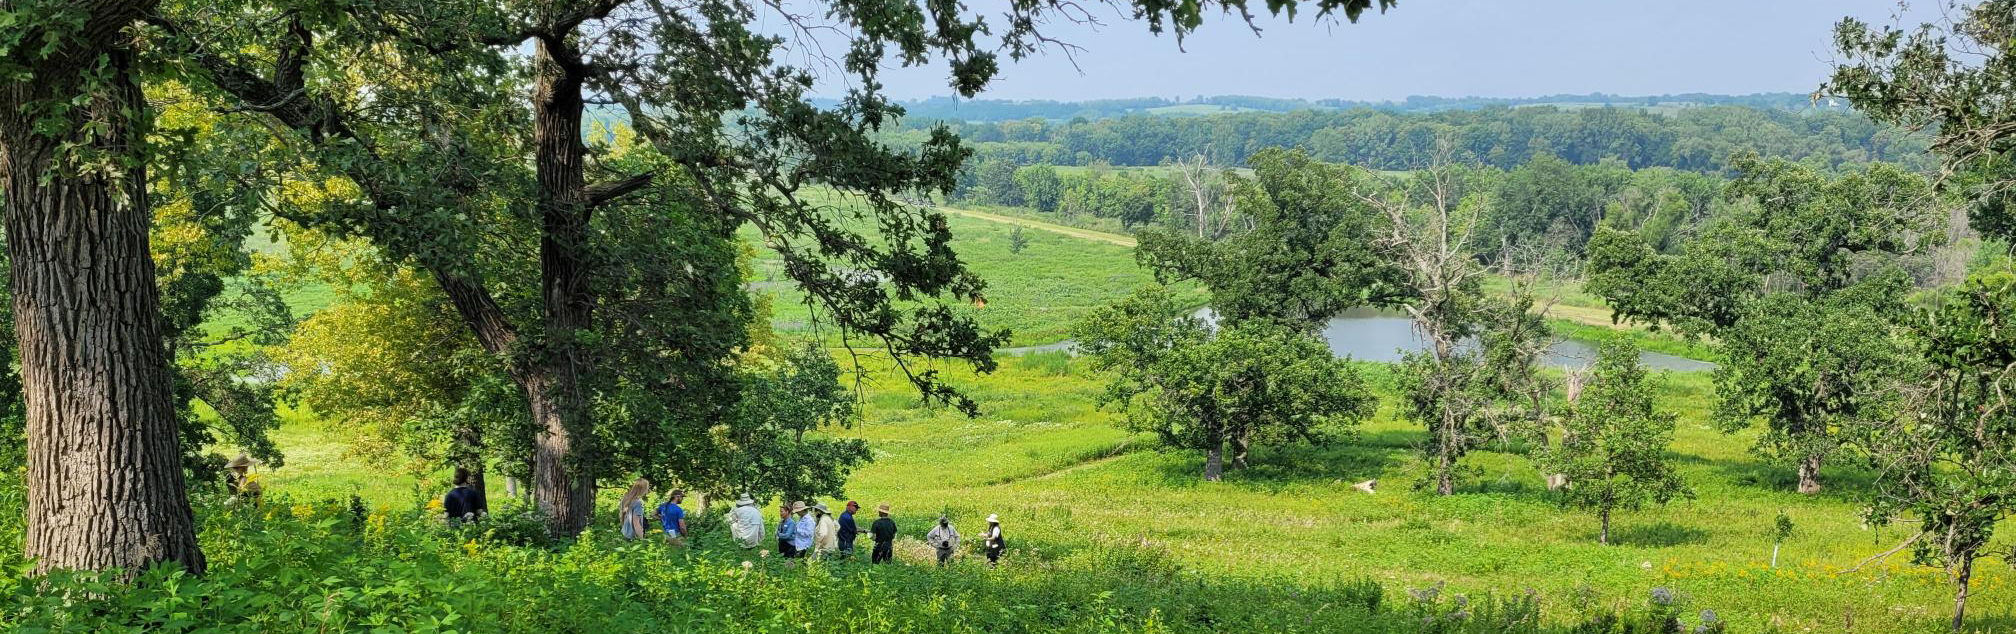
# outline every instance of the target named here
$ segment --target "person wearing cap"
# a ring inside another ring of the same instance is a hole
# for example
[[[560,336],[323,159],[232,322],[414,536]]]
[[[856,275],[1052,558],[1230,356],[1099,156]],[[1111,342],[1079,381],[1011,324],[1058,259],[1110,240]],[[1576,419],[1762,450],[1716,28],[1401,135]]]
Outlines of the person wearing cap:
[[[838,531],[837,535],[838,543],[838,552],[844,557],[851,557],[854,550],[854,545],[859,532],[854,516],[859,507],[858,503],[854,501],[847,501],[844,512],[840,514],[837,521]]]
[[[681,505],[685,496],[683,489],[674,489],[655,510],[667,543],[678,543],[686,534],[685,512]]]
[[[958,547],[960,536],[956,529],[949,524],[949,517],[941,515],[937,525],[926,535],[926,543],[934,548],[936,552],[938,565],[943,566],[947,564],[955,553]]]
[[[763,531],[763,520],[752,496],[744,492],[740,497],[729,514],[729,523],[732,539],[744,549],[753,549],[759,544]]]
[[[1005,548],[1005,543],[1002,536],[998,515],[990,514],[986,519],[988,526],[984,545],[990,566],[998,565],[998,560]]]
[[[253,465],[253,461],[246,455],[242,453],[227,464],[227,477],[234,495],[233,500],[242,499],[256,504],[262,499],[263,487],[256,480],[256,476],[249,473],[249,468]]]
[[[823,502],[812,506],[816,521],[813,545],[813,553],[822,558],[838,551],[838,539],[839,527],[837,522],[832,516],[828,507]]]
[[[776,531],[776,536],[779,556],[788,558],[796,554],[792,542],[792,538],[795,533],[795,520],[792,513],[792,504],[788,502],[781,502],[779,508],[780,522]]]
[[[881,503],[877,507],[878,519],[871,525],[870,532],[875,544],[873,548],[871,559],[874,564],[886,563],[893,560],[893,542],[897,533],[897,527],[890,515],[891,506],[887,503]]]
[[[793,504],[792,510],[795,516],[791,541],[794,552],[794,556],[802,558],[811,555],[817,530],[817,520],[811,516],[811,507],[806,501],[800,501]]]
[[[457,467],[454,473],[453,488],[444,495],[443,501],[444,513],[447,520],[452,523],[471,521],[479,519],[487,514],[487,504],[478,490],[474,486],[474,475],[465,467]]]

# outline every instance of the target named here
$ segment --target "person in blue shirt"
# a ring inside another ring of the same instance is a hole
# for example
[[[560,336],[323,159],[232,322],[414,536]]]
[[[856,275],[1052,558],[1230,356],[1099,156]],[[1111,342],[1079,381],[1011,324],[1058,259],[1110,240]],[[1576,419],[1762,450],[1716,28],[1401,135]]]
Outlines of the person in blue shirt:
[[[792,543],[792,538],[795,534],[792,504],[788,502],[780,503],[779,512],[780,521],[777,527],[776,535],[779,555],[788,558],[794,556],[794,551]]]
[[[838,518],[838,524],[839,528],[838,537],[839,542],[838,551],[843,558],[851,557],[859,531],[854,516],[859,507],[858,503],[854,501],[848,501],[845,506],[845,510]]]
[[[668,543],[676,543],[686,535],[685,513],[681,505],[685,496],[682,489],[674,489],[667,498],[656,510],[656,514],[660,522],[662,530]]]
[[[817,524],[816,519],[809,516],[811,508],[804,500],[793,504],[793,509],[795,517],[791,542],[794,557],[804,557],[810,554],[816,534]]]

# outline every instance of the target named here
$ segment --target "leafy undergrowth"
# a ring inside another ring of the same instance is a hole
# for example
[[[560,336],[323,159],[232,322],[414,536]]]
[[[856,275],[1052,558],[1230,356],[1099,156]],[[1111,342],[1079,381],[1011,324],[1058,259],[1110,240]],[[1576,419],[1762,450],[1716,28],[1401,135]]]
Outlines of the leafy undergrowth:
[[[1116,542],[1036,558],[1017,551],[997,570],[969,561],[942,568],[922,564],[924,553],[911,537],[896,565],[872,566],[855,561],[787,562],[722,545],[718,528],[700,532],[701,548],[622,542],[601,525],[570,545],[541,544],[536,517],[512,505],[482,527],[445,528],[422,507],[405,511],[335,500],[310,505],[276,498],[262,508],[206,506],[201,518],[210,571],[199,578],[168,566],[147,571],[129,585],[93,575],[58,574],[39,579],[26,575],[29,564],[10,554],[0,581],[0,626],[11,632],[848,632],[1581,632],[1722,632],[1714,618],[1664,590],[1623,611],[1586,601],[1544,601],[1532,592],[1465,596],[1437,586],[1403,591],[1360,579],[1318,584],[1251,584],[1221,580],[1180,568],[1161,552]]]

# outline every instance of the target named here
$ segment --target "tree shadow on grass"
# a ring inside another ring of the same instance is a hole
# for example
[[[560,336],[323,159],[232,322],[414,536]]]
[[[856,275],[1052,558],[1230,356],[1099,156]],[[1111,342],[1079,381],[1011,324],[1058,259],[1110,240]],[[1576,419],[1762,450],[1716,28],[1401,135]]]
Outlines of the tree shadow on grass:
[[[1358,443],[1341,441],[1322,446],[1298,445],[1256,448],[1248,458],[1249,466],[1244,469],[1231,469],[1229,454],[1223,481],[1251,488],[1278,492],[1290,486],[1327,483],[1352,483],[1380,477],[1404,454],[1402,450],[1379,446],[1366,446]],[[1160,470],[1161,479],[1171,486],[1190,486],[1202,481],[1203,461],[1201,454],[1185,454],[1189,459],[1162,463]]]
[[[1705,544],[1709,536],[1706,531],[1662,520],[1658,522],[1613,526],[1610,542],[1615,545],[1639,546],[1661,548],[1692,544]]]
[[[1797,472],[1791,464],[1754,458],[1737,461],[1712,461],[1689,456],[1681,461],[1703,463],[1713,465],[1721,476],[1738,486],[1785,493],[1794,493],[1797,489]],[[1877,474],[1868,468],[1849,463],[1848,458],[1839,458],[1836,465],[1824,465],[1820,473],[1821,490],[1814,497],[1818,499],[1847,503],[1859,502],[1873,489]]]

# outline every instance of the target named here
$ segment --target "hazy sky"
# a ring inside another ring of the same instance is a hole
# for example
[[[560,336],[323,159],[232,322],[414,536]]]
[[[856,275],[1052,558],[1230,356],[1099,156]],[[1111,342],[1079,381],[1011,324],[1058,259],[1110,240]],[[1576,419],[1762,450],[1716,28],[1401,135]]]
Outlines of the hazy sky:
[[[1368,13],[1357,24],[1265,19],[1259,38],[1232,16],[1214,16],[1178,50],[1174,37],[1150,35],[1143,24],[1120,19],[1108,8],[1095,12],[1105,26],[1054,25],[1048,34],[1086,49],[1076,53],[1078,69],[1057,52],[1009,65],[982,98],[1075,100],[1116,97],[1239,94],[1286,97],[1384,100],[1416,95],[1509,97],[1598,92],[1626,95],[1699,92],[1731,94],[1813,90],[1827,73],[1833,24],[1848,14],[1879,24],[1891,24],[1899,11],[1895,0],[1405,0],[1385,14]],[[906,99],[948,94],[943,66],[889,71],[884,79],[889,94]],[[1911,25],[1937,15],[1935,0],[1921,0],[1904,16]],[[984,12],[991,0],[969,0]],[[1258,12],[1265,2],[1251,0]]]

